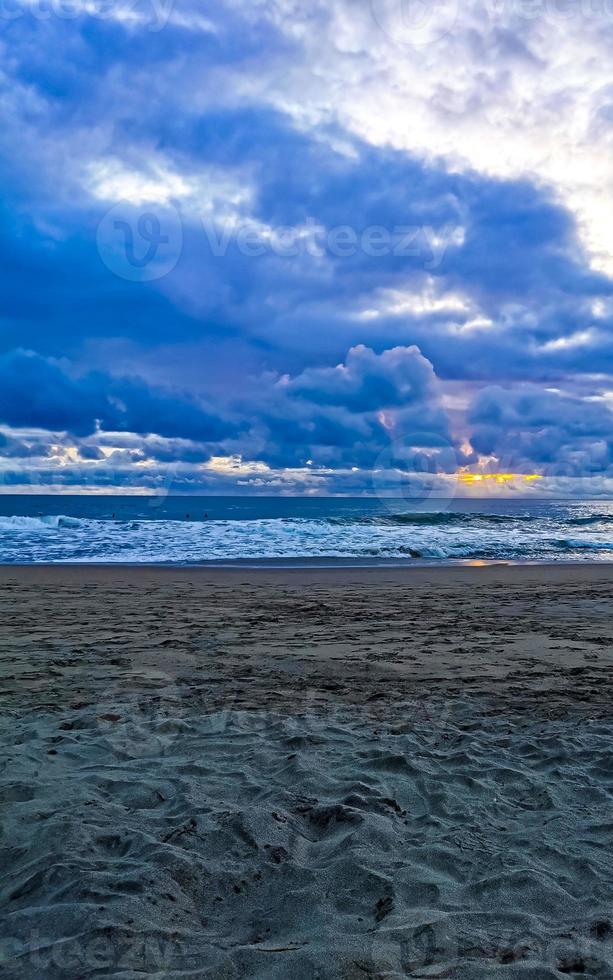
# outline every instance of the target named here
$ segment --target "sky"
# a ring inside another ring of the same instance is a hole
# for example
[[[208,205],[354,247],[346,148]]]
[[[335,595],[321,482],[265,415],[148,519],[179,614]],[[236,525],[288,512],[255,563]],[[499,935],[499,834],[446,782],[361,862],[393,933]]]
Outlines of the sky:
[[[613,0],[248,0],[0,0],[0,324],[0,491],[400,494],[415,483],[474,492],[457,474],[539,474],[543,480],[505,484],[499,491],[609,496],[613,490],[613,89],[607,69],[613,40]]]

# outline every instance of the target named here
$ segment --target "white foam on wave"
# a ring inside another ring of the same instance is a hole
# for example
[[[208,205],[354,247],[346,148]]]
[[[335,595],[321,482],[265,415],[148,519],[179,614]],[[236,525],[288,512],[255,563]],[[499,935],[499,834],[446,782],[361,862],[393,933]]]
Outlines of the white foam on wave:
[[[17,515],[13,516],[0,516],[0,531],[41,531],[54,530],[65,528],[77,527],[83,522],[76,518],[64,515],[56,515],[20,516]]]
[[[245,520],[105,520],[70,517],[66,515],[0,516],[0,562],[116,562],[197,564],[209,561],[326,559],[367,561],[424,559],[445,560],[476,558],[505,559],[544,559],[593,556],[606,558],[613,546],[604,532],[600,539],[591,528],[589,537],[563,538],[560,525],[555,529],[547,522],[530,524],[529,531],[518,524],[484,524],[477,515],[473,526],[464,518],[459,525],[436,523],[366,523],[360,520],[340,523],[321,518],[264,518]]]
[[[23,516],[4,516],[0,517],[0,531],[38,531],[56,528],[59,526],[60,517],[54,515],[42,516],[37,517]]]
[[[588,550],[592,549],[597,550],[613,550],[613,542],[609,541],[598,541],[579,538],[573,538],[571,539],[565,539],[557,543],[562,547],[575,550],[580,550],[584,549]]]

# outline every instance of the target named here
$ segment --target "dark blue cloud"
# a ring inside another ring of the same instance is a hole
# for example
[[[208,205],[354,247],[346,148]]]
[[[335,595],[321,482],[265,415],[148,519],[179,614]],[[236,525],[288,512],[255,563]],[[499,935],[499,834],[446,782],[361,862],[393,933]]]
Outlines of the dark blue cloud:
[[[206,441],[212,441],[235,434],[241,427],[238,423],[220,417],[202,406],[179,395],[151,388],[138,379],[112,377],[99,373],[73,377],[59,365],[30,352],[17,350],[0,357],[0,422],[15,428],[39,428],[68,433],[78,436],[88,436],[97,431],[126,431],[145,434],[150,433],[171,437],[178,436]]]
[[[288,391],[292,395],[304,398],[319,405],[342,406],[352,411],[362,412],[408,405],[423,400],[432,385],[434,375],[431,364],[424,358],[416,347],[387,350],[378,356],[370,349],[362,345],[350,349],[345,362],[332,368],[307,369],[289,384]]]
[[[46,429],[57,433],[61,447],[76,447],[82,460],[120,465],[148,460],[160,463],[204,463],[214,455],[234,455],[263,462],[271,467],[373,467],[384,453],[388,464],[402,466],[408,447],[454,444],[431,365],[416,348],[395,348],[378,355],[364,347],[349,350],[345,362],[332,369],[308,369],[294,379],[269,376],[247,403],[237,394],[222,415],[178,392],[150,387],[138,379],[93,373],[75,376],[68,366],[19,349],[0,357],[0,423],[16,431]]]
[[[526,385],[511,389],[494,386],[481,391],[470,408],[469,421],[472,427],[471,441],[477,452],[503,460],[509,469],[535,469],[546,474],[582,477],[597,472],[606,472],[613,464],[613,416],[605,400],[581,398],[561,391],[540,389]]]
[[[51,446],[43,440],[37,439],[19,439],[0,432],[0,456],[10,459],[21,459],[25,460],[31,458],[49,457],[51,451]]]
[[[274,20],[219,5],[179,6],[162,32],[127,20],[20,16],[6,24],[7,52],[2,63],[6,113],[0,148],[4,200],[0,218],[0,422],[11,427],[67,433],[80,443],[82,459],[102,463],[98,439],[108,431],[158,436],[158,444],[126,450],[126,466],[142,458],[197,466],[215,452],[232,453],[278,466],[368,467],[404,437],[427,442],[429,432],[458,451],[462,439],[452,425],[436,382],[517,382],[510,394],[493,388],[477,397],[463,433],[481,454],[513,454],[526,461],[554,461],[609,441],[607,406],[522,387],[529,382],[571,389],[583,377],[613,374],[613,311],[610,278],[593,269],[582,247],[575,218],[550,187],[530,177],[505,180],[360,139],[332,113],[313,118],[272,108],[258,76],[276,66],[282,76],[301,55],[300,33],[284,32]],[[172,188],[133,204],[133,213],[159,213],[176,208],[184,238],[175,266],[153,281],[132,282],[105,264],[97,243],[98,226],[131,179]],[[502,27],[490,36],[497,59],[541,65],[528,40]],[[30,445],[17,434],[0,446],[0,455],[28,458]],[[475,57],[492,58],[473,37]],[[606,105],[596,118],[606,125]]]

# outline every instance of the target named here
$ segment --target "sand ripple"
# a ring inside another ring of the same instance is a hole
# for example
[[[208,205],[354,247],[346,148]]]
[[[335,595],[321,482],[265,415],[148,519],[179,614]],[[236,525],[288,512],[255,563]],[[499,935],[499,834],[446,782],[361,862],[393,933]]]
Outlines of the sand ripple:
[[[0,791],[4,804],[0,858],[5,876],[0,902],[3,919],[0,976],[9,978],[166,977],[366,978],[381,977],[536,978],[613,975],[612,860],[613,725],[606,721],[532,720],[513,714],[492,717],[469,701],[457,705],[451,718],[417,719],[409,704],[384,722],[369,720],[347,705],[315,715],[292,717],[256,711],[201,713],[171,703],[145,712],[127,698],[122,702],[3,719]]]

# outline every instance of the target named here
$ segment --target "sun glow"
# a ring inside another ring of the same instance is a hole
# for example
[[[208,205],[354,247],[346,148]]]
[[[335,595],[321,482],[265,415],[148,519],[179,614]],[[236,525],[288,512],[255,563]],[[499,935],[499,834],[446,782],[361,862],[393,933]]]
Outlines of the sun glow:
[[[536,474],[496,473],[488,474],[459,473],[457,476],[459,481],[463,483],[471,484],[489,481],[501,484],[507,483],[516,480],[522,480],[526,482],[542,479],[542,475]]]

